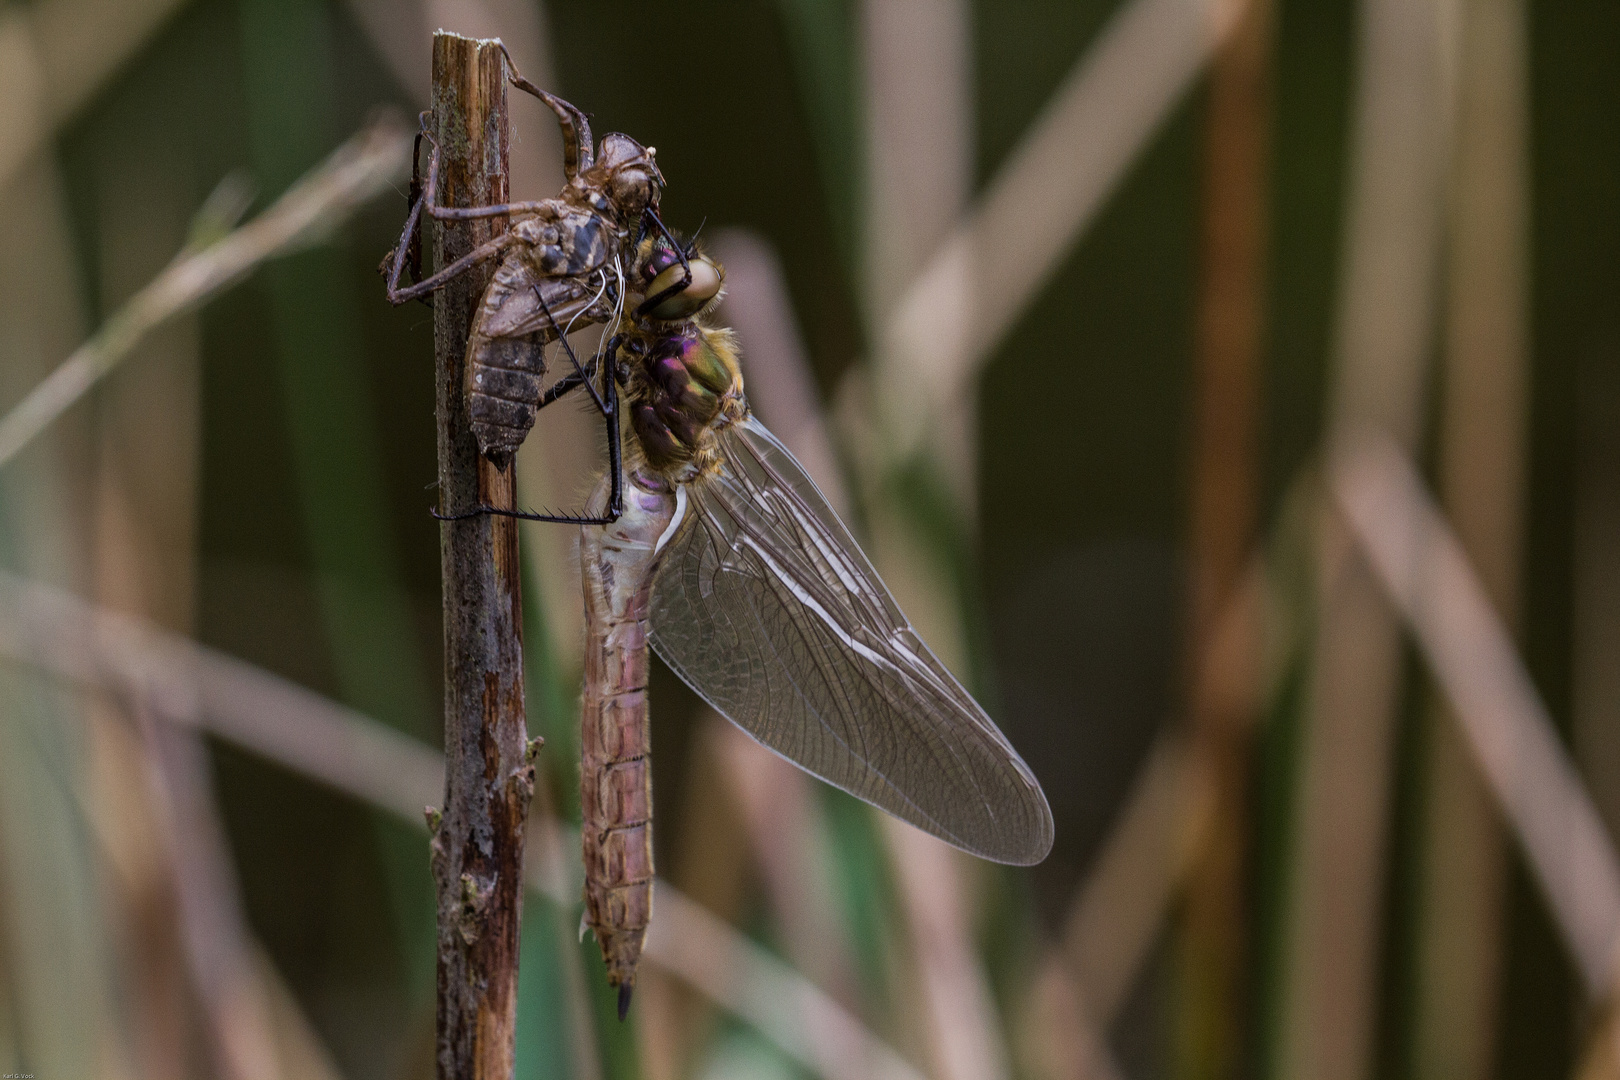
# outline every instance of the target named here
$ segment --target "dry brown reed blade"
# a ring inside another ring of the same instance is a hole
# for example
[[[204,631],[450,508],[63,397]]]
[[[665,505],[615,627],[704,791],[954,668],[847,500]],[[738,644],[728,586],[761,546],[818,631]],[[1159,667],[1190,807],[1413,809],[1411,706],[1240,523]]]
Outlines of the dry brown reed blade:
[[[156,327],[192,309],[242,278],[263,261],[316,241],[376,195],[386,192],[405,170],[411,142],[400,117],[386,113],[345,143],[256,218],[199,250],[183,250],[174,262],[120,308],[92,336],[0,420],[0,468],[10,461],[34,438],[128,356],[133,348]]]
[[[420,826],[423,806],[442,790],[443,758],[436,752],[373,719],[264,670],[137,619],[93,606],[60,590],[0,572],[0,657],[123,697],[138,689],[162,722],[195,727]],[[862,1074],[878,1080],[920,1080],[922,1075],[854,1016],[792,968],[662,882],[658,885],[658,915],[644,957],[691,985],[758,1030],[814,1074],[827,1080]],[[532,831],[524,880],[540,894],[569,911],[576,911],[580,888],[576,863],[561,853],[578,848],[577,837],[549,818]]]

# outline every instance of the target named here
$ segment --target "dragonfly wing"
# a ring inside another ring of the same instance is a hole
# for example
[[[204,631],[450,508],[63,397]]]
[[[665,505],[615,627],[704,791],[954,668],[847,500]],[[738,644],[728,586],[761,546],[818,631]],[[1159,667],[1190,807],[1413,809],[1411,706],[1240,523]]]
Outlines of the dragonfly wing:
[[[1031,771],[982,709],[921,641],[845,527],[791,454],[758,422],[749,417],[719,433],[725,462],[718,472],[686,486],[686,518],[668,543],[656,575],[652,607],[652,643],[665,662],[714,707],[767,746],[809,772],[973,854],[1004,863],[1031,864],[1043,859],[1053,843],[1053,821],[1045,797]]]
[[[542,341],[549,341],[555,336],[552,328],[566,329],[572,324],[576,329],[606,320],[612,316],[612,305],[606,302],[599,282],[591,279],[537,277],[515,259],[500,268],[483,298],[477,332],[485,338],[515,338],[538,334]]]

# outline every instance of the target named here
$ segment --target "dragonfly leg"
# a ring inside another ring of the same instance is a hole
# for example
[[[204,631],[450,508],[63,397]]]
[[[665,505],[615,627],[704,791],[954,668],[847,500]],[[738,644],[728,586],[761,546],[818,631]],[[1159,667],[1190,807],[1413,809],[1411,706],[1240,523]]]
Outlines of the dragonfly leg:
[[[518,202],[475,207],[443,207],[434,205],[427,208],[427,212],[436,220],[464,220],[477,219],[517,213],[535,213],[549,204],[545,201],[524,201]]]
[[[531,286],[537,300],[553,332],[565,351],[574,369],[574,373],[580,384],[585,386],[597,407],[605,416],[609,414],[608,405],[588,377],[579,361],[565,332],[557,324],[537,284]]]
[[[593,369],[580,369],[561,377],[543,392],[536,404],[536,410],[542,409],[584,386],[589,386]],[[625,386],[627,382],[626,372],[621,368],[609,366],[603,369],[611,372],[611,377],[616,378],[619,387]],[[615,337],[609,344],[609,349],[613,348],[619,339]],[[603,357],[598,356],[596,361],[601,362]],[[616,407],[617,394],[613,400]]]
[[[557,116],[564,144],[564,158],[565,178],[571,181],[581,169],[588,169],[594,161],[593,137],[587,115],[570,103],[537,87],[518,72],[506,47],[502,43],[501,47],[506,63],[508,82],[537,98],[549,107]]]
[[[616,355],[621,339],[616,336],[608,342],[603,360],[603,384],[609,407],[605,412],[606,435],[608,444],[611,485],[606,524],[616,521],[623,512],[621,425],[619,419],[619,382],[616,369]]]
[[[419,129],[413,145],[412,174],[409,190],[410,209],[399,240],[384,262],[387,273],[387,288],[390,301],[397,304],[426,294],[414,288],[421,278],[421,237],[419,225],[427,190],[436,185],[439,162],[438,149],[426,129],[428,113],[423,112],[419,118]],[[421,142],[425,139],[432,145],[428,174],[430,183],[424,185],[419,171]],[[407,263],[411,270],[413,285],[401,290],[399,280]]]
[[[550,523],[580,525],[608,525],[618,521],[619,514],[596,516],[570,515],[557,515],[479,506],[463,512],[451,514],[442,513],[435,509],[430,509],[431,516],[440,521],[459,521],[487,515],[508,517],[516,519]]]
[[[401,286],[400,279],[408,262],[414,276],[419,278],[421,265],[421,247],[420,224],[423,212],[435,218],[459,219],[490,216],[526,208],[537,204],[506,204],[500,207],[446,208],[438,206],[436,199],[440,162],[440,148],[426,129],[426,113],[422,117],[422,128],[417,135],[416,152],[419,156],[420,143],[425,139],[431,147],[426,181],[419,183],[413,159],[412,205],[399,242],[388,259],[387,298],[396,305],[427,296],[453,278],[477,265],[503,254],[517,239],[508,233],[489,241],[425,279],[420,279],[407,286]]]
[[[402,287],[397,286],[398,265],[404,259],[396,254],[396,266],[390,276],[390,282],[387,295],[390,302],[397,305],[423,296],[440,288],[453,278],[488,260],[499,257],[518,240],[508,233],[486,243],[429,277],[410,286]]]
[[[649,207],[644,213],[644,222],[648,217],[675,253],[683,269],[683,278],[651,297],[646,298],[637,309],[637,315],[646,315],[666,299],[681,292],[693,282],[688,253],[685,247],[676,241],[657,213]]]

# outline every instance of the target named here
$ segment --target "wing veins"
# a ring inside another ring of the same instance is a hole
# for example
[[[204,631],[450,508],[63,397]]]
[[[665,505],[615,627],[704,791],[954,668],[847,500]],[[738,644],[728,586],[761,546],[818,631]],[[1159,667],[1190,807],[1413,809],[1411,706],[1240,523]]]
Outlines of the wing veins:
[[[1031,772],[992,722],[921,640],[815,486],[769,432],[748,417],[721,431],[721,468],[686,488],[702,524],[670,540],[655,588],[653,638],[661,655],[699,694],[772,750],[851,793],[978,855],[1024,864],[1043,856],[1051,840],[1051,814]]]

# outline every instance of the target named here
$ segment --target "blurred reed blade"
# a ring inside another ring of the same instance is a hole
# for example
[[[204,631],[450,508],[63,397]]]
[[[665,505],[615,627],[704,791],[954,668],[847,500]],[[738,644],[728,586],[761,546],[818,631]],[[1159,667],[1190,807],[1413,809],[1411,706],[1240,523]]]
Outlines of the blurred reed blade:
[[[1028,992],[1014,1022],[1021,1073],[1037,1080],[1125,1080],[1125,1074],[1116,1059],[1072,971],[1057,954],[1050,957]]]
[[[407,167],[411,141],[402,120],[386,113],[336,149],[328,159],[296,183],[259,216],[200,251],[185,250],[162,273],[118,310],[85,343],[0,420],[0,468],[123,360],[149,332],[166,321],[192,309],[245,276],[261,262],[316,241],[374,197],[391,189]]]
[[[1260,461],[1271,123],[1272,1],[1251,0],[1211,64],[1203,145],[1204,173],[1199,284],[1195,324],[1194,396],[1188,551],[1190,608],[1185,658],[1196,666],[1209,651],[1228,597],[1239,588],[1257,525],[1261,485]],[[1255,758],[1253,717],[1233,710],[1253,707],[1253,694],[1207,694],[1208,680],[1193,679],[1187,701],[1187,722],[1208,760],[1209,818],[1187,885],[1178,950],[1178,1016],[1174,1047],[1179,1076],[1211,1080],[1237,1076],[1252,1041],[1253,966],[1253,785]],[[1251,681],[1258,676],[1258,635],[1250,635],[1248,654],[1231,655],[1228,680]]]
[[[1444,328],[1439,395],[1436,493],[1492,603],[1508,627],[1517,628],[1530,455],[1528,18],[1523,0],[1469,0],[1458,5],[1456,99],[1445,251]],[[1414,1075],[1486,1080],[1501,1042],[1499,1018],[1514,1007],[1504,999],[1502,975],[1508,953],[1503,929],[1511,909],[1504,829],[1459,725],[1431,691],[1426,694],[1419,860],[1412,967],[1416,984],[1409,1067]]]
[[[1337,516],[1323,520],[1315,558],[1317,621],[1290,788],[1293,805],[1281,942],[1282,970],[1274,1006],[1262,1006],[1279,1018],[1272,1051],[1281,1073],[1325,1080],[1360,1080],[1371,1073],[1377,1050],[1379,974],[1384,932],[1403,656],[1397,618]],[[1343,433],[1374,425],[1410,448],[1420,445],[1426,416],[1424,397],[1434,337],[1447,144],[1450,132],[1448,8],[1441,0],[1362,0],[1355,8],[1357,47],[1342,247],[1330,351],[1325,443],[1330,450]]]
[[[158,718],[204,730],[288,768],[421,825],[424,811],[442,792],[442,755],[374,720],[254,666],[138,620],[90,605],[65,592],[0,571],[0,657],[120,695],[140,694]],[[922,1075],[831,998],[797,972],[660,881],[646,959],[692,985],[772,1040],[788,1055],[825,1080],[866,1074],[884,1080],[922,1080]],[[525,862],[528,884],[569,911],[578,910],[578,865],[561,854],[578,843],[554,822],[537,828]],[[812,1032],[836,1032],[837,1038],[817,1043]]]
[[[785,953],[794,966],[844,1003],[857,997],[857,969],[836,894],[833,853],[814,780],[785,759],[769,751],[717,712],[704,710],[700,746],[717,757],[744,817],[749,845],[775,915]]]
[[[1009,1076],[1008,1048],[985,966],[977,947],[971,915],[973,901],[967,857],[937,839],[893,817],[882,815],[879,822],[894,872],[915,955],[915,989],[929,1010],[928,1032],[940,1075],[946,1080],[995,1080]]]
[[[750,405],[777,436],[788,446],[839,514],[850,521],[848,495],[822,411],[814,374],[795,316],[780,259],[768,239],[742,227],[718,230],[710,244],[726,271],[726,286],[717,320],[735,331],[740,342]]]
[[[887,316],[878,338],[884,366],[881,391],[889,453],[902,460],[923,443],[932,420],[969,392],[982,365],[1119,184],[1241,13],[1243,0],[1131,0],[1117,12],[1074,67],[972,209],[940,247]]]
[[[117,70],[121,69],[181,5],[182,0],[41,0],[31,5],[9,5],[0,16],[0,91],[8,106],[0,112],[0,187],[6,186],[19,168],[48,142],[57,129],[77,113]]]
[[[177,255],[177,259],[199,252],[222,240],[240,223],[257,195],[251,176],[244,170],[237,170],[228,174],[215,186],[193,216],[183,250]]]
[[[1217,806],[1214,786],[1215,745],[1172,728],[1154,743],[1113,826],[1070,905],[1063,934],[1063,952],[1078,981],[1088,1011],[1105,1027],[1117,1017],[1147,960],[1174,900],[1205,844]],[[1253,719],[1274,690],[1275,677],[1247,678],[1240,674],[1245,659],[1257,653],[1267,617],[1269,583],[1263,559],[1254,557],[1214,622],[1195,669],[1195,694],[1220,704],[1227,715]],[[1273,651],[1290,647],[1287,642],[1270,642]]]
[[[732,795],[743,809],[750,845],[779,920],[789,958],[805,973],[841,1000],[852,1001],[859,986],[849,929],[833,897],[835,852],[830,850],[828,822],[810,776],[762,747],[734,725],[711,712],[709,741],[729,776]],[[718,231],[711,246],[726,268],[727,288],[719,318],[736,332],[742,346],[751,405],[793,451],[840,515],[849,515],[842,475],[822,417],[817,390],[777,254],[767,240],[748,230],[732,228]]]
[[[971,5],[964,0],[863,0],[859,5],[864,166],[859,264],[867,327],[880,328],[962,214],[971,191],[974,123],[971,72]],[[916,1017],[932,1072],[942,1080],[1004,1080],[1010,1074],[1006,1038],[971,925],[972,892],[965,862],[944,844],[885,816],[879,822],[907,929],[911,968],[899,976],[899,985],[920,1007],[897,1012],[901,1019]],[[946,561],[939,558],[905,499],[868,498],[865,503],[873,562],[922,636],[949,667],[963,673],[967,665],[965,606]],[[932,444],[957,504],[971,508],[977,451],[969,405],[959,405],[930,418],[946,433]],[[959,322],[939,320],[931,327],[930,348],[942,354],[959,350],[949,335],[966,332]],[[908,485],[908,478],[893,476],[882,461],[866,461],[862,471],[868,483]],[[971,296],[964,279],[952,279],[957,291],[929,299],[954,311]],[[879,372],[889,370],[895,357],[881,347],[874,357]],[[822,423],[812,398],[810,416],[794,418],[801,429]]]
[[[864,123],[864,213],[861,257],[861,296],[868,326],[881,326],[961,216],[972,189],[974,127],[971,67],[971,5],[962,0],[862,0],[859,7]]]
[[[660,880],[657,887],[654,919],[647,942],[647,956],[761,1031],[804,1068],[827,1080],[866,1076],[879,1080],[924,1080],[922,1074],[860,1025],[858,1020],[787,965]]]
[[[198,731],[157,722],[140,694],[120,703],[104,695],[85,695],[90,765],[82,798],[101,853],[121,885],[101,898],[99,907],[115,936],[131,1056],[141,1075],[183,1077],[192,1073],[198,1033],[206,1033],[207,1060],[227,1080],[274,1080],[292,1069],[280,1060],[268,971],[245,920],[228,840],[215,800],[211,760]],[[176,318],[134,348],[135,369],[105,389],[96,404],[95,521],[91,533],[96,597],[100,602],[182,632],[192,624],[195,585],[200,426],[200,335],[194,318]],[[100,150],[95,266],[103,298],[124,298],[146,285],[178,242],[190,253],[212,245],[239,223],[254,195],[245,173],[230,173],[197,210],[186,193],[180,154],[148,137]]]
[[[1094,1036],[1072,1034],[1083,1027],[1106,1031],[1118,1017],[1140,976],[1210,833],[1218,808],[1216,783],[1217,745],[1171,726],[1154,743],[1087,874],[1070,901],[1061,940],[1037,986],[1035,1008],[1050,1012],[1063,1027],[1045,1034],[1031,1033],[1070,1069],[1083,1068],[1101,1077],[1110,1067],[1106,1046]],[[1193,665],[1193,696],[1216,705],[1224,715],[1253,723],[1279,692],[1287,659],[1301,646],[1303,624],[1278,607],[1281,592],[1268,551],[1255,552],[1218,614]],[[1309,490],[1304,473],[1290,485],[1268,547],[1302,543],[1298,521]]]
[[[178,904],[175,914],[196,994],[210,1027],[218,1069],[231,1080],[276,1080],[283,1074],[277,1057],[270,998],[241,905],[229,846],[215,801],[208,750],[196,731],[157,722],[137,697],[133,705],[144,734],[144,767],[160,833],[164,837]]]
[[[121,695],[137,694],[164,721],[197,727],[333,788],[419,823],[424,807],[442,795],[442,765],[437,752],[360,713],[269,672],[137,619],[88,604],[68,593],[0,572],[0,656]]]
[[[1409,626],[1469,741],[1497,801],[1521,845],[1593,1001],[1603,999],[1614,987],[1620,947],[1620,859],[1502,622],[1454,532],[1439,511],[1406,455],[1387,436],[1369,435],[1342,448],[1331,458],[1331,490],[1388,594]]]

